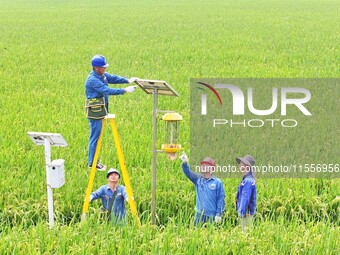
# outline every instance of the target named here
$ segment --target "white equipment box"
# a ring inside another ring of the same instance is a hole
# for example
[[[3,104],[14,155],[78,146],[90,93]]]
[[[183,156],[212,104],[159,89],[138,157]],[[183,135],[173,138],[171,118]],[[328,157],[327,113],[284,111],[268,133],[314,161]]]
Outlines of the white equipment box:
[[[51,188],[59,188],[63,186],[65,182],[64,171],[64,159],[56,159],[58,160],[54,160],[49,164],[47,165],[48,169],[47,178],[47,184],[51,186]]]

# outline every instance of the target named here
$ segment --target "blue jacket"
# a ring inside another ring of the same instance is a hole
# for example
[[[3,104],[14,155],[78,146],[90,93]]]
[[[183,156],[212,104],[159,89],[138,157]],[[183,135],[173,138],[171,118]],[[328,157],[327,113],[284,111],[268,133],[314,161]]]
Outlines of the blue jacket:
[[[238,188],[238,190],[236,198],[236,208],[238,213],[240,217],[244,217],[247,214],[253,215],[255,214],[256,206],[256,197],[257,193],[256,188],[256,183],[255,179],[250,172],[249,174],[245,175],[242,180]]]
[[[183,163],[182,168],[185,175],[192,181],[195,186],[196,190],[196,212],[202,214],[206,216],[221,216],[225,208],[225,204],[224,200],[225,198],[224,187],[222,181],[218,178],[213,176],[209,179],[205,179],[199,174],[194,172],[189,169],[189,165],[187,163]]]
[[[108,83],[113,84],[117,84],[128,83],[128,79],[119,76],[106,73],[102,76],[98,74],[94,71],[91,71],[85,82],[86,96],[87,99],[102,97],[105,97],[105,101],[107,112],[108,110],[108,95],[117,95],[124,94],[126,90],[119,88],[112,88],[108,87]]]
[[[120,219],[124,218],[126,214],[125,201],[127,201],[128,197],[127,195],[125,186],[119,185],[118,184],[116,197],[113,206],[113,211],[115,216],[120,218]],[[101,198],[102,202],[102,206],[107,210],[109,210],[109,206],[113,196],[113,193],[109,185],[103,185],[96,191],[91,193],[90,200],[90,201],[95,200]]]

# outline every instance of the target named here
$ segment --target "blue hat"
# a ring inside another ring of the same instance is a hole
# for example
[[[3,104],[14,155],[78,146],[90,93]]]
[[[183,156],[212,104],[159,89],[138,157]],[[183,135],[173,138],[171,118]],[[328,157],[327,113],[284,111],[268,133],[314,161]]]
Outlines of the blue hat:
[[[108,67],[109,65],[106,60],[106,58],[102,55],[101,55],[98,54],[93,57],[91,63],[93,68],[94,67]]]
[[[120,179],[120,174],[116,169],[112,168],[110,168],[107,173],[107,179],[111,173],[117,173]]]

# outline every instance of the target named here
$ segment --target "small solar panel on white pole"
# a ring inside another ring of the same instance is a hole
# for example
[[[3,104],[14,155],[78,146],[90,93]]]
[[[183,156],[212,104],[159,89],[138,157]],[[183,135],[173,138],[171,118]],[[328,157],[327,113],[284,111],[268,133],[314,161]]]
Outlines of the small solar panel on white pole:
[[[46,166],[46,177],[47,189],[48,205],[49,225],[51,229],[54,225],[54,219],[53,196],[53,192],[52,188],[59,188],[64,185],[65,181],[64,174],[64,159],[59,159],[51,161],[51,146],[57,146],[64,147],[69,146],[61,134],[52,133],[34,132],[28,132],[28,134],[34,144],[39,145],[44,145],[45,158]]]

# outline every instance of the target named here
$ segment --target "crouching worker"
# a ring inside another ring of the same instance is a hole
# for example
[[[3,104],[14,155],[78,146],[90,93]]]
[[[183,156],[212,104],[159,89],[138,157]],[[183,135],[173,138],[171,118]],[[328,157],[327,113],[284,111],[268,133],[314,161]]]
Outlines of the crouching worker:
[[[126,210],[125,205],[125,201],[128,201],[128,197],[127,195],[125,186],[119,184],[120,174],[116,169],[110,168],[107,173],[108,184],[102,186],[96,191],[91,193],[90,198],[90,202],[97,199],[101,198],[102,202],[102,206],[101,209],[106,218],[110,221],[110,220],[114,223],[121,223],[125,224]]]
[[[255,214],[256,206],[256,199],[257,194],[256,187],[256,182],[253,174],[253,170],[255,162],[252,156],[248,155],[242,158],[236,158],[237,163],[239,166],[243,176],[242,180],[238,188],[236,199],[236,209],[238,213],[239,218],[239,222],[241,226],[243,231],[252,226],[253,215]]]
[[[188,178],[195,185],[196,191],[196,212],[194,220],[194,225],[196,226],[201,225],[205,223],[213,223],[215,220],[215,223],[221,223],[222,219],[222,215],[225,207],[225,201],[224,203],[225,196],[224,187],[222,181],[218,178],[212,175],[212,172],[215,170],[216,164],[214,160],[208,157],[203,160],[200,164],[200,170],[201,174],[196,173],[190,170],[189,168],[187,155],[184,152],[180,158],[182,161],[182,168],[184,173]]]

